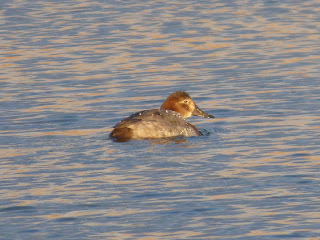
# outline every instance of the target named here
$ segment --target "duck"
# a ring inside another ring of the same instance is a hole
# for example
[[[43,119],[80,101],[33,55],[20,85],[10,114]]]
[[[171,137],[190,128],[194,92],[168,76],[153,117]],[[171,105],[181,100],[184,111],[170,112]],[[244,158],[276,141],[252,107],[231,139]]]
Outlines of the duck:
[[[142,139],[169,138],[181,136],[187,137],[196,136],[200,136],[201,134],[195,126],[185,120],[192,116],[198,116],[206,118],[214,118],[214,116],[207,113],[200,109],[189,95],[189,94],[183,91],[177,91],[168,96],[159,109],[151,109],[137,112],[124,119],[116,124],[109,136],[113,140],[122,142],[134,139],[138,140]]]

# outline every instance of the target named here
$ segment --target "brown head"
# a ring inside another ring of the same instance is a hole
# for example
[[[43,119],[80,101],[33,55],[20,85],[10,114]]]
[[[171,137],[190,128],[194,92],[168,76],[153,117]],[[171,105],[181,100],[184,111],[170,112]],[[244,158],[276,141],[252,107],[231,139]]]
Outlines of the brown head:
[[[175,111],[179,113],[185,118],[187,118],[193,116],[199,116],[207,118],[214,118],[214,116],[210,115],[203,111],[196,105],[191,97],[185,92],[181,91],[177,91],[177,92],[171,94],[165,101],[160,108],[162,109]]]

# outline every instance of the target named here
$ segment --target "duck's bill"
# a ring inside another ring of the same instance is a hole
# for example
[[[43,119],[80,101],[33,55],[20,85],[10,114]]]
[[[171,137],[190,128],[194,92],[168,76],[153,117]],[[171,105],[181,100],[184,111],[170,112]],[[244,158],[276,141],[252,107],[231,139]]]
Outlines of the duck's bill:
[[[194,116],[200,116],[206,118],[214,118],[214,116],[209,114],[208,114],[202,110],[197,106],[195,106],[195,108],[192,114]]]

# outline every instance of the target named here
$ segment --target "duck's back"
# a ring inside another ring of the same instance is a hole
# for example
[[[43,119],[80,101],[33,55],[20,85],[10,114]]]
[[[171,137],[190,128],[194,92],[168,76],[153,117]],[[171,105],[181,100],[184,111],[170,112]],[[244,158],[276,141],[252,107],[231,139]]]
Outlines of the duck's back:
[[[147,110],[135,113],[120,122],[115,126],[113,131],[110,133],[110,137],[120,139],[129,139],[152,138],[158,138],[180,136],[199,136],[199,133],[196,127],[189,123],[178,113],[170,110],[156,109],[151,110]]]

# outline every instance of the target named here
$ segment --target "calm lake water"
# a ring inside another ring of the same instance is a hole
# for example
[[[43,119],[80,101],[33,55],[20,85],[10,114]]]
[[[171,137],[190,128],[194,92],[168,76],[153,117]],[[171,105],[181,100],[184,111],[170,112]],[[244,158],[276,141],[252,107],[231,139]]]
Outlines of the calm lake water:
[[[0,240],[33,239],[114,239],[235,239],[239,240],[268,239],[320,239],[320,1],[250,1],[147,1],[77,0],[56,1],[48,0],[3,0],[0,6]],[[197,126],[206,136],[171,140],[114,142],[107,137],[117,122],[136,111],[159,107],[169,94],[179,90],[187,91],[201,108],[217,118],[211,120],[194,117],[188,120]]]

